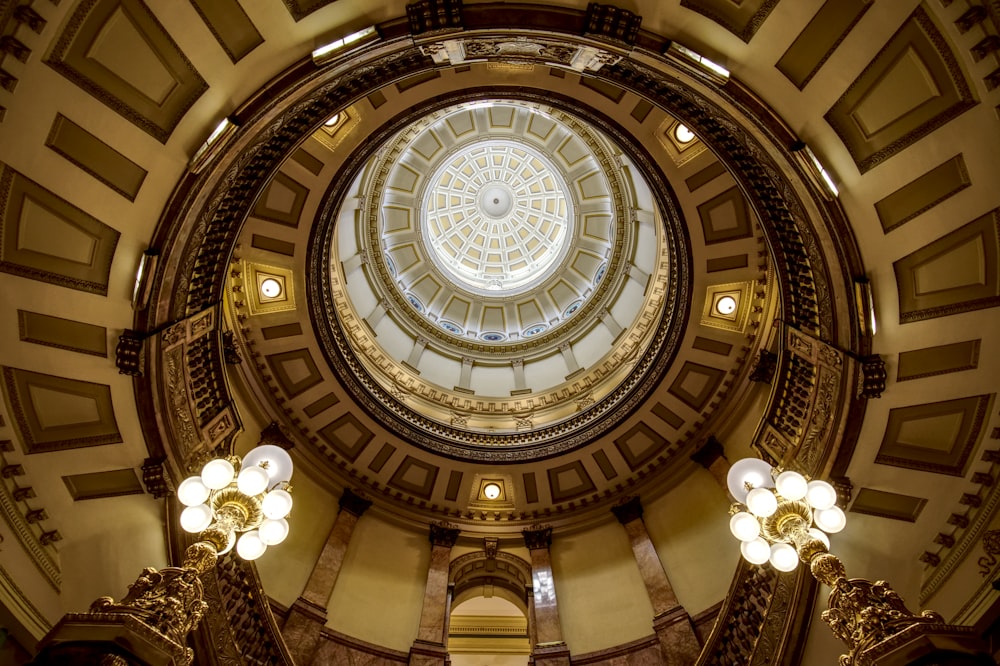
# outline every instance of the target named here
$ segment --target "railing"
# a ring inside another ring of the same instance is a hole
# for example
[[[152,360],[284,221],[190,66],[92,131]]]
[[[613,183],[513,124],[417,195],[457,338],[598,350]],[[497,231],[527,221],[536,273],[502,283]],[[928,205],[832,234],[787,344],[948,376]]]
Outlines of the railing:
[[[232,556],[223,556],[215,568],[203,576],[204,596],[208,608],[193,638],[197,665],[202,666],[295,666],[280,635],[280,630],[253,565]]]

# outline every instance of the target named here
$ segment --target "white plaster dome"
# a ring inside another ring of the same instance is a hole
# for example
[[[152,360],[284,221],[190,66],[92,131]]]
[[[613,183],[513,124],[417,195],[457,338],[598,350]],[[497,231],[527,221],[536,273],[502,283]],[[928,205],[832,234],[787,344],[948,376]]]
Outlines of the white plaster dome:
[[[513,295],[534,287],[550,275],[568,249],[574,225],[573,208],[568,186],[558,169],[541,151],[527,143],[493,138],[485,138],[462,147],[442,163],[430,178],[421,215],[420,231],[429,255],[436,265],[460,285],[476,293],[497,292],[489,295]]]

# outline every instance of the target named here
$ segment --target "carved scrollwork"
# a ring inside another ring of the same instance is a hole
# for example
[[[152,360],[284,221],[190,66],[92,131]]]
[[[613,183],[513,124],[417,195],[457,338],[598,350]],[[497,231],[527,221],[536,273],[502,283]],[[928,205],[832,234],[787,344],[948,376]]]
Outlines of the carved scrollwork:
[[[858,658],[865,650],[915,624],[924,623],[943,623],[944,619],[934,611],[924,611],[918,615],[909,610],[900,596],[884,581],[871,581],[864,579],[848,579],[841,573],[834,582],[834,588],[829,597],[829,609],[823,612],[821,616],[831,629],[849,648],[849,652],[840,658],[840,666],[864,666],[864,661]]]
[[[182,645],[186,644],[186,635],[197,626],[208,605],[202,600],[203,590],[198,570],[187,567],[169,567],[162,569],[146,568],[133,584],[129,586],[129,593],[117,603],[111,597],[103,596],[92,602],[89,612],[101,614],[121,614],[134,616],[173,642]],[[186,649],[189,664],[192,656],[191,649]]]

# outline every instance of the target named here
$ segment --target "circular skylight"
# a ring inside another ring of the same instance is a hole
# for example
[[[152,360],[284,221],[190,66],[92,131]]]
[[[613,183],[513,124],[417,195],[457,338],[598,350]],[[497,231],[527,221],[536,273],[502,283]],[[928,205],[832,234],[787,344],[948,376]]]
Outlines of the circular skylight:
[[[430,179],[426,193],[422,226],[425,242],[435,263],[462,286],[476,292],[517,293],[533,287],[546,278],[564,255],[572,237],[573,215],[564,179],[548,158],[529,145],[493,138],[485,138],[465,146],[442,164]]]

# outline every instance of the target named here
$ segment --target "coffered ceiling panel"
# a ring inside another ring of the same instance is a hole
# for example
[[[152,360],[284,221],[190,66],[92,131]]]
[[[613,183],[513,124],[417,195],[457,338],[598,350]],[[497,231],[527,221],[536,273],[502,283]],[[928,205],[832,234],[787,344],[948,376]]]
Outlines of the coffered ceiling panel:
[[[547,470],[552,502],[557,503],[574,499],[595,491],[596,488],[592,479],[581,461],[577,460]]]
[[[279,172],[261,195],[253,210],[253,216],[266,220],[285,225],[294,226],[298,224],[304,203],[310,191],[306,187],[286,174]]]
[[[706,245],[750,237],[752,234],[751,219],[745,198],[736,187],[733,187],[698,206],[698,214],[701,220]]]
[[[737,36],[745,42],[749,42],[771,12],[778,3],[778,0],[681,0],[681,6],[699,13],[713,20]]]
[[[634,472],[656,456],[668,453],[665,449],[671,444],[654,430],[644,423],[640,422],[616,439],[615,445],[630,469]]]
[[[23,341],[103,357],[107,357],[107,341],[108,333],[105,327],[18,309],[19,338]]]
[[[207,88],[207,84],[144,3],[138,0],[84,0],[76,9],[46,62],[80,87],[164,144],[184,114]]]
[[[91,293],[106,294],[112,260],[120,233],[7,166],[0,166],[0,231],[2,238],[0,253],[0,271]]]
[[[406,456],[397,468],[389,482],[390,486],[430,501],[439,470],[438,466],[411,456]]]
[[[972,106],[976,101],[957,59],[924,7],[920,5],[862,73],[827,113],[825,117],[846,145],[862,174],[866,172]]]
[[[981,434],[988,408],[994,396],[990,394],[898,408],[890,410],[885,433],[875,461],[880,464],[958,476],[964,475],[969,458]]]
[[[893,263],[899,296],[900,323],[916,321],[1000,305],[1000,274],[998,270],[998,255],[1000,251],[1000,210],[995,210],[963,226]]]
[[[235,63],[265,41],[237,0],[191,0],[191,2],[232,62]]]
[[[57,114],[49,134],[46,145],[130,201],[134,201],[147,174],[146,170],[126,157],[94,135],[61,114]]]
[[[872,5],[871,0],[826,0],[806,26],[798,35],[776,64],[776,68],[781,72],[800,89],[804,88],[856,24]]]
[[[371,441],[375,435],[352,414],[344,414],[320,429],[317,433],[324,441],[328,443],[339,456],[350,462],[354,462]]]
[[[75,501],[104,498],[143,493],[144,491],[134,469],[129,468],[98,472],[75,474],[62,477],[68,491]]]
[[[974,369],[978,367],[981,339],[965,341],[902,352],[898,356],[896,381],[901,381],[917,379],[937,375]]]
[[[876,212],[886,233],[929,210],[943,201],[971,185],[968,173],[962,155],[959,154],[939,165],[875,203]]]
[[[21,439],[26,453],[37,453],[117,443],[122,442],[114,414],[109,386],[90,382],[39,373],[17,368],[3,367],[7,398],[21,434]]]
[[[273,373],[276,381],[288,397],[294,397],[322,381],[322,377],[308,349],[299,349],[297,350],[268,355],[267,362]]]
[[[861,488],[858,492],[851,505],[850,510],[856,513],[862,513],[880,517],[911,522],[915,522],[927,502],[926,498],[916,497],[890,492],[868,488]]]

